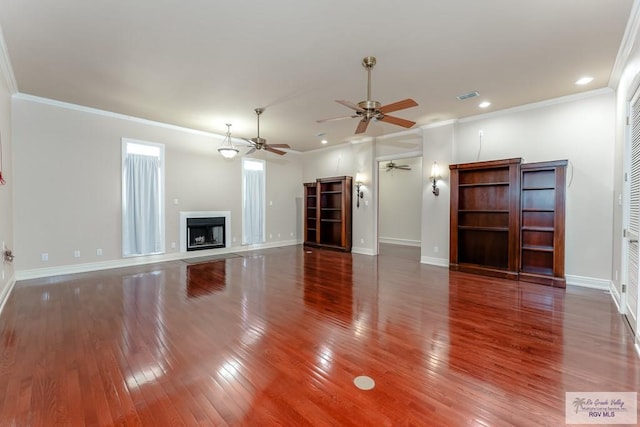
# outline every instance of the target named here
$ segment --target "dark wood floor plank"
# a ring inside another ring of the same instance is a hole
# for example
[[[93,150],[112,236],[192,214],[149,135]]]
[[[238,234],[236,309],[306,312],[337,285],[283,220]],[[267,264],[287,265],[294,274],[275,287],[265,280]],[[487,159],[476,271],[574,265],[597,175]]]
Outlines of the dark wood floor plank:
[[[419,263],[419,249],[385,245],[379,257],[292,247],[256,251],[237,257],[197,264],[174,262],[18,282],[0,315],[0,425],[186,425],[317,425],[427,425],[448,426],[471,425],[564,425],[564,397],[566,391],[637,391],[640,386],[640,364],[631,336],[609,295],[601,291],[569,286],[566,290],[454,272]],[[352,380],[358,375],[369,375],[377,382],[374,390],[358,390]]]

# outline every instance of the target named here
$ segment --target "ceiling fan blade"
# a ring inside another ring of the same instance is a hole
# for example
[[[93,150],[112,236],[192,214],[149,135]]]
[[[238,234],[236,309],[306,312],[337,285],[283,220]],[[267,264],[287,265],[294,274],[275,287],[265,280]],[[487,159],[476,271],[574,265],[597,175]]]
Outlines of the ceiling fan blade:
[[[392,116],[388,116],[386,115],[378,120],[392,124],[400,126],[407,128],[413,127],[416,123],[416,122],[411,121]]]
[[[369,120],[367,119],[362,119],[359,123],[356,129],[355,134],[357,134],[364,133],[366,130],[369,123]]]
[[[396,166],[397,169],[407,170],[411,170],[411,169],[408,165],[404,165],[402,166]]]
[[[241,138],[242,140],[248,142],[250,146],[254,147],[255,146],[255,142],[250,139],[245,138]]]
[[[266,146],[265,149],[266,150],[273,153],[280,155],[285,155],[286,153],[286,152],[272,148],[274,146]]]
[[[364,110],[355,104],[349,101],[343,100],[335,100],[335,102],[354,110],[360,112],[364,111]]]
[[[315,122],[320,123],[328,122],[352,118],[356,118],[359,116],[357,115],[352,115],[350,116],[344,116],[332,118],[318,120]]]
[[[251,154],[256,151],[256,148],[254,147],[250,149],[246,154],[247,155]]]
[[[386,113],[396,111],[413,107],[418,106],[417,102],[412,99],[406,99],[401,101],[400,101],[380,107],[378,110],[383,113]]]
[[[268,147],[277,148],[292,148],[287,144],[268,144]]]

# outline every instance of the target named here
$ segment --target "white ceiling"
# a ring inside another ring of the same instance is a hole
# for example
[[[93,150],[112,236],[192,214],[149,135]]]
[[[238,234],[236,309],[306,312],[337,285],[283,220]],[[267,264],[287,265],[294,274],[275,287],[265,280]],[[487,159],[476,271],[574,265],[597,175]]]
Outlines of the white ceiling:
[[[255,107],[267,108],[261,118],[261,136],[271,143],[288,143],[296,150],[304,151],[320,147],[320,132],[332,145],[353,139],[357,118],[318,124],[317,119],[348,115],[351,111],[333,100],[361,101],[366,99],[366,71],[360,63],[369,54],[378,58],[372,74],[372,98],[385,104],[413,97],[420,106],[391,114],[418,122],[417,126],[448,119],[465,117],[607,86],[631,10],[633,0],[412,0],[391,2],[376,0],[328,0],[309,2],[287,0],[253,1],[243,0],[227,1],[195,0],[186,1],[132,0],[89,1],[71,0],[0,0],[0,21],[19,92],[219,134],[225,133],[225,123],[232,123],[233,137],[256,137]],[[375,136],[392,134],[405,129],[380,122],[371,124],[366,135]],[[455,96],[475,89],[481,97],[459,102]],[[573,83],[584,74],[596,78],[590,85],[577,86]],[[486,111],[477,107],[482,99],[493,103]]]

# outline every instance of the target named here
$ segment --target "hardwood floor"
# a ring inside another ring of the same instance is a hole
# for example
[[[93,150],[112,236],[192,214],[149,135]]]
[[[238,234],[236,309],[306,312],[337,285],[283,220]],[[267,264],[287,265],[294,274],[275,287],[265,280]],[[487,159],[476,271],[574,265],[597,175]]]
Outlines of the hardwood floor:
[[[640,361],[634,350],[631,335],[607,293],[569,286],[566,290],[454,272],[389,254],[375,257],[292,246],[255,252],[239,257],[193,265],[177,262],[18,282],[0,317],[0,426],[83,425],[222,425],[347,426],[428,425],[439,426],[565,425],[565,391],[637,391],[640,384]],[[354,377],[368,375],[375,381],[375,388],[366,392],[353,386]]]

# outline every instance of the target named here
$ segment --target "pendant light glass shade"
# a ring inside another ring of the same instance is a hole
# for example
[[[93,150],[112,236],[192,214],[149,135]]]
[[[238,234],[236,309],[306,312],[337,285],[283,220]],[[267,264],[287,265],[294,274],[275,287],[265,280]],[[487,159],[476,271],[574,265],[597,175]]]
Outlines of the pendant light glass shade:
[[[224,157],[230,159],[234,157],[238,154],[239,150],[235,148],[231,140],[230,134],[230,130],[231,124],[226,124],[228,129],[225,137],[221,145],[218,149],[219,153]]]

